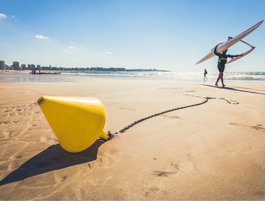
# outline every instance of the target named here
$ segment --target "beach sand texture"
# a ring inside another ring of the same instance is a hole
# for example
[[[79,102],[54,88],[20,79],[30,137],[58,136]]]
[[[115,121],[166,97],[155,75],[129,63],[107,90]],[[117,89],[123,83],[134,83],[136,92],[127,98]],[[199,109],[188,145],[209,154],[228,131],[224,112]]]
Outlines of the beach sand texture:
[[[97,78],[79,78],[66,82],[14,82],[0,81],[0,200],[7,200],[169,200],[265,200],[265,83],[229,83],[227,88],[215,88],[212,83],[198,83],[173,81],[135,80],[120,80]],[[204,97],[213,97],[204,104],[181,109],[163,114],[146,120],[117,135],[114,139],[104,143],[100,140],[83,152],[75,154],[67,153],[60,147],[56,138],[36,102],[41,95],[56,96],[96,97],[101,100],[105,106],[107,115],[105,131],[117,132],[132,123],[145,117],[171,109],[196,104],[205,101]]]

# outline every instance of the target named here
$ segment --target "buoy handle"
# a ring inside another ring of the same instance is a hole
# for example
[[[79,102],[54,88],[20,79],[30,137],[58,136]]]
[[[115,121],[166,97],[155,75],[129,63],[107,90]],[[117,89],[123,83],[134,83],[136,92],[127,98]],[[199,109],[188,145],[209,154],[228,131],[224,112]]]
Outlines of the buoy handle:
[[[102,131],[101,135],[99,136],[102,138],[106,140],[108,140],[109,136],[104,132],[106,131]]]

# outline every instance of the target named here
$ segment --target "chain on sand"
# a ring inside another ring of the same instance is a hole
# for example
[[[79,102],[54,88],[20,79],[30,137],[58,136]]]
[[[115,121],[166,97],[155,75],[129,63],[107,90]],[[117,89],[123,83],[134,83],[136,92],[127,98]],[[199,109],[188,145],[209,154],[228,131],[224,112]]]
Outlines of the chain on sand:
[[[230,104],[240,104],[237,101],[224,99],[225,98],[208,97],[204,97],[187,94],[182,94],[186,96],[198,97],[196,98],[201,98],[205,99],[204,101],[199,103],[186,106],[175,108],[163,111],[159,113],[154,114],[143,118],[136,121],[135,121],[122,129],[120,131],[112,133],[109,130],[108,132],[108,136],[109,136],[108,140],[102,139],[100,140],[107,141],[115,137],[118,133],[122,133],[126,132],[126,131],[134,126],[135,126],[140,123],[149,119],[156,117],[160,115],[162,115],[166,113],[172,112],[174,111],[183,109],[197,106],[202,105],[208,102],[209,99],[218,99],[223,100]]]

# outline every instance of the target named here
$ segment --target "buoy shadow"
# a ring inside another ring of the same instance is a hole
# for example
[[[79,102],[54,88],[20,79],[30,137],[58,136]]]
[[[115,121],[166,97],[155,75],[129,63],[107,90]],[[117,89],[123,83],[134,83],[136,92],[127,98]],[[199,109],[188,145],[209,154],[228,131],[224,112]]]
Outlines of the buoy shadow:
[[[45,150],[35,156],[27,161],[18,168],[5,177],[1,182],[0,180],[0,186],[8,184],[14,182],[20,181],[28,178],[34,176],[55,170],[62,169],[67,167],[76,165],[92,161],[97,159],[98,148],[105,142],[97,140],[94,144],[84,151],[79,153],[71,153],[67,152],[61,148],[59,144],[50,146]]]

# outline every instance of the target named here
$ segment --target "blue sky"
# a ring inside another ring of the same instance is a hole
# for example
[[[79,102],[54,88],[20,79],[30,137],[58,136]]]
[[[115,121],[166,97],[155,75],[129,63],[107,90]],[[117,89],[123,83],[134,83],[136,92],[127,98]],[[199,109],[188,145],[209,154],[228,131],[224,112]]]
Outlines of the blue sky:
[[[0,60],[4,60],[6,64],[11,65],[13,61],[18,61],[22,64],[39,64],[43,66],[72,67],[103,67],[150,68],[163,69],[173,71],[201,71],[205,68],[209,71],[216,71],[217,56],[196,66],[195,63],[203,57],[217,44],[226,40],[228,36],[235,36],[265,18],[265,0],[224,0],[220,1],[214,0],[0,0]],[[265,65],[263,59],[265,52],[265,22],[259,28],[245,38],[245,41],[257,47],[251,54],[227,66],[226,71],[265,71]],[[244,52],[250,48],[246,45],[238,43],[229,49],[229,54],[236,54]]]

